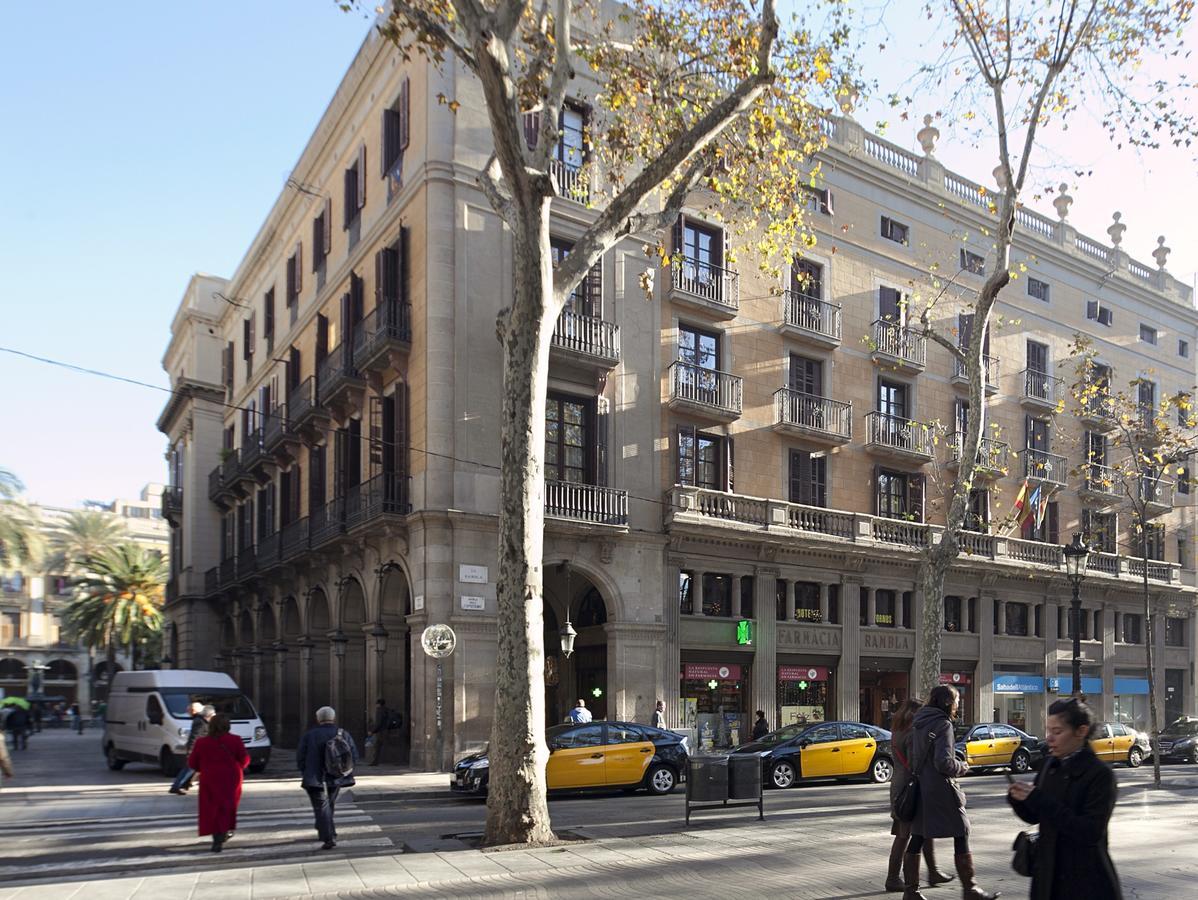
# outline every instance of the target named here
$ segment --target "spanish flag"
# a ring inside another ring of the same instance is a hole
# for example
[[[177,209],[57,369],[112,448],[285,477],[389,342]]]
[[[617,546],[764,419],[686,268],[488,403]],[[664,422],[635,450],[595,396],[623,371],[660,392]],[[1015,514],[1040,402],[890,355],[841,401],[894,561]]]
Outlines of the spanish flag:
[[[1014,501],[1014,505],[1015,517],[1017,521],[1021,522],[1024,516],[1024,511],[1027,505],[1028,481],[1025,479],[1020,488]]]
[[[1046,509],[1047,492],[1043,488],[1039,482],[1031,492],[1019,516],[1019,524],[1022,528],[1029,521],[1035,521],[1036,527],[1040,525],[1041,521],[1039,517],[1041,504]]]

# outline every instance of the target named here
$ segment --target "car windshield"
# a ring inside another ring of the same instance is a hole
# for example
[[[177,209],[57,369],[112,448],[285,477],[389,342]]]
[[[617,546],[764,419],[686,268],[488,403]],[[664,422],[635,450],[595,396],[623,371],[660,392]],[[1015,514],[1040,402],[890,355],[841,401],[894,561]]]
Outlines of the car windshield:
[[[216,712],[228,716],[231,721],[247,721],[257,718],[257,714],[251,702],[240,691],[233,689],[216,689],[192,690],[185,688],[167,688],[160,691],[169,712],[174,718],[183,719],[190,718],[189,705],[193,702],[214,706]]]
[[[789,725],[767,734],[756,740],[755,743],[768,744],[775,744],[787,741],[796,737],[807,729],[809,725]]]
[[[1198,719],[1178,719],[1164,730],[1166,733],[1190,736],[1198,735]]]

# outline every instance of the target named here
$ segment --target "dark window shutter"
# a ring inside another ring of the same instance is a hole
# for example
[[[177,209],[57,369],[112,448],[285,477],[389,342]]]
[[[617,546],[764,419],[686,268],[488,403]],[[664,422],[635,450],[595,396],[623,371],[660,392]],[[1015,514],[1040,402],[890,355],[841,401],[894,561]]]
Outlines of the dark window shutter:
[[[323,236],[324,220],[323,214],[313,219],[313,230],[312,235],[313,251],[312,264],[314,273],[318,270],[321,257],[321,249],[323,246],[324,240]],[[287,303],[291,304],[291,290],[289,287]]]
[[[605,487],[608,483],[608,433],[610,425],[610,403],[606,397],[600,396],[596,398],[595,419],[595,484]]]
[[[526,112],[523,117],[524,133],[526,142],[529,150],[535,150],[537,145],[539,133],[541,112],[539,111]]]
[[[358,147],[357,170],[357,190],[356,205],[359,210],[365,206],[366,200],[366,146],[364,142]]]
[[[730,493],[734,492],[734,471],[735,467],[734,456],[734,440],[730,437],[725,437],[723,441],[726,459],[726,479],[725,490]]]
[[[396,483],[396,498],[404,504],[400,511],[406,511],[406,506],[409,501],[410,449],[410,423],[409,416],[410,400],[408,383],[404,381],[397,384],[394,395],[395,399],[395,427],[394,468]]]
[[[791,449],[790,454],[790,501],[795,503],[810,504],[811,498],[811,457],[808,451]]]
[[[1098,319],[1098,302],[1094,300],[1088,300],[1087,302],[1086,313],[1087,319]]]
[[[339,428],[334,433],[333,488],[333,500],[345,496],[347,466],[347,450],[348,434],[347,429]]]
[[[324,445],[312,448],[310,455],[309,488],[309,516],[324,504],[324,462],[325,456]]]
[[[588,271],[585,277],[585,291],[587,302],[586,315],[602,318],[602,285],[603,281],[602,258],[599,259]]]
[[[408,148],[410,141],[410,79],[405,76],[401,88],[399,100],[399,121],[398,148],[401,154]]]
[[[384,302],[384,273],[383,269],[384,265],[383,258],[385,249],[376,252],[374,259],[375,301],[376,310],[381,310]],[[376,318],[381,324],[381,319]]]
[[[264,318],[264,334],[273,337],[274,331],[274,304],[275,306],[274,288],[273,287],[264,294],[263,306]]]
[[[380,177],[386,177],[392,164],[398,153],[398,112],[393,109],[384,109],[381,114],[381,127],[382,143],[380,155]]]
[[[297,241],[294,252],[295,261],[294,272],[295,282],[294,289],[297,296],[302,292],[302,242]]]
[[[285,272],[285,303],[289,308],[296,302],[296,267],[297,261],[294,255],[287,260]]]
[[[925,476],[921,474],[907,476],[908,494],[908,506],[907,513],[917,521],[922,523],[925,519],[925,512],[924,508],[925,498]]]
[[[290,350],[287,367],[288,383],[287,381],[288,393],[290,397],[290,389],[299,385],[301,378],[301,352],[298,348],[293,346]]]
[[[827,507],[826,491],[827,481],[827,456],[811,458],[811,495],[810,504],[819,507]]]
[[[325,358],[329,351],[329,337],[328,318],[322,314],[318,314],[317,321],[316,354],[316,365],[318,368],[320,364]]]
[[[1047,532],[1047,542],[1054,544],[1059,544],[1059,509],[1057,501],[1051,501],[1048,505],[1046,517]]]
[[[351,293],[345,291],[340,298],[340,344],[345,344],[348,339],[352,345],[351,333],[352,325],[351,313],[352,309]]]
[[[292,468],[292,476],[290,484],[291,496],[291,520],[294,521],[300,518],[301,485],[302,483],[302,468],[297,462]]]
[[[363,278],[355,273],[351,273],[350,291],[351,305],[351,322],[355,325],[361,321],[364,317],[364,305],[365,283]],[[347,333],[346,337],[351,336]]]
[[[398,245],[398,290],[400,298],[404,303],[410,303],[410,253],[409,249],[410,243],[410,228],[405,226],[400,229]]]
[[[331,249],[332,219],[331,209],[332,205],[331,196],[325,198],[322,229],[323,251],[321,256],[327,256]]]
[[[673,252],[678,254],[683,253],[684,248],[685,218],[684,214],[680,212],[673,226]]]
[[[253,343],[252,318],[243,319],[243,360],[251,360],[253,353],[252,345]]]
[[[384,398],[374,395],[369,398],[368,441],[368,478],[373,478],[382,472],[384,467],[384,408]]]

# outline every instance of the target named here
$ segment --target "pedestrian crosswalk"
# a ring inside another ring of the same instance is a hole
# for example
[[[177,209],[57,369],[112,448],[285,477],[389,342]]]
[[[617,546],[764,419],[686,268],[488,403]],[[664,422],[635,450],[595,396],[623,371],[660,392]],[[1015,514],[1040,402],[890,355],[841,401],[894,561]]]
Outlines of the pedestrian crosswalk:
[[[238,811],[238,829],[220,854],[211,852],[211,838],[197,836],[196,813],[158,814],[136,808],[109,818],[56,819],[49,821],[14,821],[9,817],[0,817],[0,885],[38,880],[69,872],[73,880],[92,873],[114,877],[151,869],[181,869],[212,866],[258,865],[310,859],[319,846],[309,806]],[[319,856],[368,855],[393,851],[394,843],[367,814],[344,799],[336,811],[337,847]]]

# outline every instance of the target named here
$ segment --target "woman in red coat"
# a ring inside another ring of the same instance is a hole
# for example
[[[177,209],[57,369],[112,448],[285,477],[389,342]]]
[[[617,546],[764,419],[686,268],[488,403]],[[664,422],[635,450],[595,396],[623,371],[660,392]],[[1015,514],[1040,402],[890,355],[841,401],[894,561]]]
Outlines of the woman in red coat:
[[[225,714],[217,714],[210,719],[208,735],[197,740],[187,762],[188,767],[201,774],[199,795],[198,830],[200,836],[213,835],[212,852],[220,852],[224,843],[230,838],[236,827],[236,814],[241,795],[244,769],[249,765],[249,756],[240,738],[230,733],[230,722]]]

